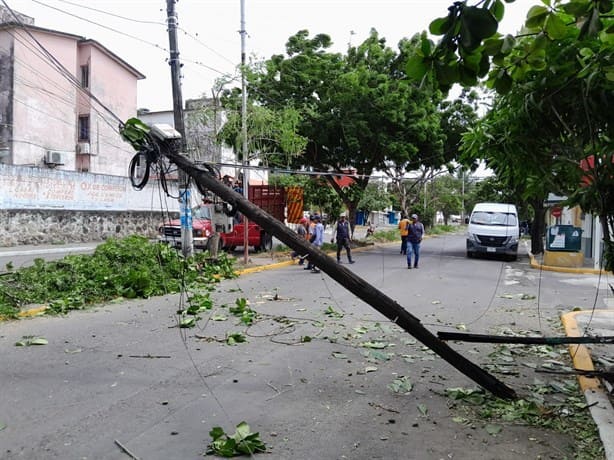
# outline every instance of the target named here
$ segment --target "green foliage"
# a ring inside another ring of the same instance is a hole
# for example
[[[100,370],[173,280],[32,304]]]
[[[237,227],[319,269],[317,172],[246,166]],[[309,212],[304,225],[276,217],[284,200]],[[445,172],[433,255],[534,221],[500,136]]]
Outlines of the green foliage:
[[[455,82],[467,86],[473,86],[488,74],[488,86],[501,94],[507,93],[515,82],[522,80],[528,72],[550,70],[550,55],[545,49],[546,42],[572,38],[577,41],[576,55],[579,56],[583,41],[601,41],[599,58],[591,59],[584,73],[579,74],[579,78],[585,78],[604,63],[612,61],[611,35],[614,31],[612,24],[612,0],[595,1],[579,0],[550,2],[545,1],[530,8],[526,18],[525,27],[520,33],[530,39],[517,41],[514,36],[503,36],[497,32],[498,24],[506,13],[502,0],[475,1],[464,0],[455,2],[449,7],[447,16],[433,20],[429,28],[431,33],[442,37],[436,45],[424,38],[422,47],[409,59],[408,76],[415,81],[423,81],[430,72],[446,92]],[[610,77],[606,76],[614,82],[614,72]],[[514,0],[506,0],[507,4]]]
[[[182,286],[206,285],[218,282],[219,277],[228,278],[234,277],[231,260],[222,255],[216,263],[208,263],[202,253],[187,261],[181,257],[177,251],[164,244],[152,244],[145,237],[132,236],[122,239],[111,239],[98,246],[93,255],[69,255],[58,261],[47,262],[37,258],[33,265],[10,273],[0,279],[0,311],[10,309],[18,311],[20,307],[30,304],[49,304],[48,313],[65,313],[70,310],[83,308],[90,304],[103,302],[118,298],[144,298],[180,291]],[[199,309],[203,307],[204,298],[193,297]]]
[[[150,131],[150,127],[137,118],[131,118],[126,121],[120,130],[120,134],[123,139],[131,144],[136,151],[138,151],[142,148],[147,145],[147,136]]]
[[[251,433],[249,425],[245,422],[242,422],[237,425],[234,435],[227,435],[221,427],[214,427],[209,433],[212,439],[211,443],[208,445],[206,455],[216,455],[227,458],[244,455],[251,455],[258,453],[266,452],[266,445],[260,440],[259,433]]]
[[[383,184],[377,183],[370,183],[366,188],[362,197],[358,203],[358,209],[365,211],[367,215],[370,211],[382,211],[391,205],[391,196],[390,194]]]
[[[350,47],[346,56],[330,52],[331,38],[320,34],[310,39],[308,31],[300,31],[289,39],[286,48],[286,55],[276,55],[250,68],[249,81],[249,93],[260,106],[277,111],[290,107],[302,114],[296,125],[296,132],[308,141],[303,154],[289,158],[286,152],[280,150],[267,156],[269,163],[289,166],[295,169],[306,168],[318,171],[344,172],[350,164],[356,171],[356,181],[351,187],[342,188],[328,175],[325,179],[340,198],[352,217],[374,170],[386,168],[391,161],[401,168],[410,170],[424,163],[436,166],[443,164],[442,152],[444,135],[441,130],[437,105],[441,98],[440,93],[427,85],[420,88],[405,78],[404,64],[411,49],[420,46],[419,41],[403,41],[397,52],[388,47],[374,29],[370,36],[357,47]],[[309,200],[317,194],[307,194]]]
[[[553,402],[545,402],[541,396],[541,389],[536,389],[530,396],[516,400],[505,400],[497,398],[479,389],[451,388],[446,390],[446,395],[455,403],[462,402],[467,404],[462,408],[470,417],[454,417],[453,421],[473,427],[475,418],[490,422],[483,427],[491,434],[497,434],[503,427],[493,428],[492,422],[498,422],[502,424],[518,424],[548,428],[573,437],[575,444],[575,458],[584,460],[604,458],[603,446],[599,439],[598,430],[587,408],[584,398],[577,395],[578,391],[576,382],[572,381],[568,386],[561,387],[566,397]]]
[[[230,306],[229,310],[233,315],[239,317],[240,322],[248,326],[252,325],[257,316],[257,313],[249,307],[249,303],[247,299],[243,298],[238,298],[235,302],[235,306]]]

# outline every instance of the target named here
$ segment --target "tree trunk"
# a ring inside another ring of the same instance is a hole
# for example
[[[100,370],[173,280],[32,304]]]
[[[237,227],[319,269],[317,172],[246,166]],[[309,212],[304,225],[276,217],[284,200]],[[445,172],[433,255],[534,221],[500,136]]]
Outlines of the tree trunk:
[[[530,204],[534,211],[534,220],[531,226],[531,253],[535,255],[538,254],[542,254],[544,250],[545,222],[546,209],[543,204],[543,200],[537,199],[531,200]]]

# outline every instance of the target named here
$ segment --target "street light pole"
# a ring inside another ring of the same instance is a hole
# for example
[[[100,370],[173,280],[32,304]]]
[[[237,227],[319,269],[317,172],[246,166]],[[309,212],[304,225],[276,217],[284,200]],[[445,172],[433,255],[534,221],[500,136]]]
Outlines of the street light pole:
[[[170,57],[169,63],[171,70],[171,77],[173,101],[174,122],[174,126],[181,136],[181,153],[187,154],[187,146],[184,123],[180,77],[180,68],[177,33],[177,15],[175,9],[176,0],[167,0],[167,18],[169,39]],[[185,258],[193,256],[193,241],[192,226],[191,203],[189,180],[189,175],[180,169],[178,178],[179,184],[181,235],[182,252]]]

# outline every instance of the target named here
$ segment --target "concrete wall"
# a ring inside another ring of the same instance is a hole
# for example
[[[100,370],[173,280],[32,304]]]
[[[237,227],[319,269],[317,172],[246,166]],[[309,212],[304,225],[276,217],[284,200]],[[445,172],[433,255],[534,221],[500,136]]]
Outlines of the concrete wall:
[[[30,209],[15,209],[13,210],[0,210],[0,247],[7,247],[19,245],[72,243],[79,242],[91,242],[102,241],[111,237],[123,237],[136,234],[151,237],[156,237],[158,227],[163,220],[162,213],[158,212],[133,211],[119,212],[85,211],[36,210]]]
[[[178,212],[178,200],[166,197],[156,181],[152,181],[141,191],[134,190],[127,178],[30,167],[5,165],[0,165],[0,246],[10,246],[26,244],[45,244],[98,241],[111,237],[120,237],[136,234],[152,237],[156,235],[164,215],[176,216]],[[177,196],[177,190],[171,185],[170,193]]]

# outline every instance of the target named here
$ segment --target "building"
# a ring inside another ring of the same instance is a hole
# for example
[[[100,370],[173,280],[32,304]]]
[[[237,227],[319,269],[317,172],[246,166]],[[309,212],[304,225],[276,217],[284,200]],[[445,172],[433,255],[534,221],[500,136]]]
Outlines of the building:
[[[128,165],[134,153],[130,145],[122,140],[118,132],[119,122],[136,115],[137,93],[137,81],[146,77],[97,41],[69,33],[36,27],[33,19],[22,15],[15,16],[4,8],[0,13],[0,18],[4,20],[0,26],[0,163],[18,166],[27,166],[119,176],[127,176]]]
[[[97,41],[65,32],[41,28],[34,25],[34,19],[0,7],[0,246],[96,241],[135,234],[154,236],[166,210],[177,208],[176,199],[166,204],[154,182],[141,191],[134,190],[128,177],[129,162],[136,152],[119,135],[119,123],[137,114],[137,82],[145,76]]]

